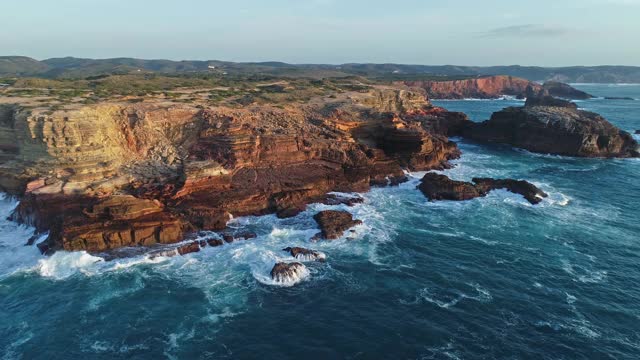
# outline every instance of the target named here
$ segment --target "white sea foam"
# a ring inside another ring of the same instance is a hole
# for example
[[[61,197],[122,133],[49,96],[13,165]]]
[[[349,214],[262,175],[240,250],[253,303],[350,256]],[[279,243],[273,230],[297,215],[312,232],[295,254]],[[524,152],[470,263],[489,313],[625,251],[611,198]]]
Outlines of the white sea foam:
[[[18,204],[18,202],[5,194],[0,193],[0,278],[7,276],[19,271],[33,268],[37,263],[39,259],[43,258],[36,246],[25,246],[30,237],[34,235],[34,228],[18,224],[7,220]],[[45,240],[41,236],[35,243]]]
[[[447,309],[456,305],[461,301],[466,299],[469,300],[473,300],[485,303],[493,300],[492,296],[488,290],[476,283],[467,283],[466,285],[474,290],[477,294],[470,294],[454,289],[453,291],[455,295],[452,298],[451,295],[439,295],[438,292],[431,290],[428,286],[419,290],[417,295],[412,301],[399,300],[401,304],[410,305],[414,305],[422,303],[420,302],[425,302],[434,304],[441,308]]]
[[[72,252],[59,251],[49,257],[40,260],[37,269],[40,275],[57,279],[63,279],[80,272],[89,275],[94,274],[97,268],[97,263],[103,263],[104,259],[99,257],[93,256],[84,251]]]

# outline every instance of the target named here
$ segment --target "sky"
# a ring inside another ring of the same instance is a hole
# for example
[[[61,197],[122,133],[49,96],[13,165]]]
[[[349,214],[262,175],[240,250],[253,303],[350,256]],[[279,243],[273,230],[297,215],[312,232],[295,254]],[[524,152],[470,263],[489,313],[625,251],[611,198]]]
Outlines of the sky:
[[[97,0],[1,0],[0,23],[0,55],[23,55],[39,59],[68,56],[95,58],[128,57],[181,60],[272,61],[295,63],[392,63],[442,65],[529,65],[552,66],[587,65],[640,65],[640,0],[362,0]]]

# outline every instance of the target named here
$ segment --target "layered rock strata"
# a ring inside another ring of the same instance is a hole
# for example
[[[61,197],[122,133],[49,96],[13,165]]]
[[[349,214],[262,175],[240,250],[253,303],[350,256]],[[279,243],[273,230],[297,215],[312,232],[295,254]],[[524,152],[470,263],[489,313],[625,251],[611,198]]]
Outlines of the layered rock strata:
[[[379,87],[365,93],[350,93],[333,100],[312,101],[305,105],[294,104],[283,108],[265,105],[244,108],[212,107],[207,108],[173,103],[109,103],[87,106],[74,105],[62,110],[27,109],[18,105],[0,106],[0,189],[22,199],[12,216],[14,220],[35,226],[39,232],[49,232],[48,240],[40,246],[50,252],[58,249],[100,251],[127,246],[145,246],[178,242],[188,233],[199,230],[223,230],[230,217],[274,213],[284,217],[296,215],[309,202],[323,201],[328,192],[361,192],[373,185],[390,185],[405,181],[403,167],[422,170],[447,167],[447,160],[460,156],[456,146],[447,139],[447,131],[429,131],[447,118],[460,116],[432,106],[423,93],[403,89]]]

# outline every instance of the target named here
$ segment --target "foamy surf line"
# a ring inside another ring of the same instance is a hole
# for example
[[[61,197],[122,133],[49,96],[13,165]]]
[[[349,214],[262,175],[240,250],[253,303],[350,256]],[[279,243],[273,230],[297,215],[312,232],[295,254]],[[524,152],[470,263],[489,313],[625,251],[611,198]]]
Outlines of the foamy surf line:
[[[5,220],[19,203],[13,199],[8,199],[3,196],[0,206],[0,225],[3,231],[0,237],[1,276],[8,276],[18,272],[31,273],[54,280],[64,280],[74,276],[97,276],[125,271],[147,265],[153,265],[152,269],[172,273],[179,273],[192,268],[194,264],[205,264],[216,267],[223,263],[226,271],[240,271],[243,267],[259,283],[277,286],[291,286],[304,280],[308,280],[316,270],[305,268],[294,277],[280,281],[273,280],[270,273],[274,265],[279,262],[292,262],[311,263],[314,258],[302,256],[295,257],[282,250],[286,247],[301,247],[324,250],[317,252],[322,259],[326,259],[326,251],[338,251],[342,253],[353,251],[362,254],[372,254],[361,249],[364,245],[360,242],[354,242],[347,239],[361,239],[370,232],[377,233],[376,239],[387,242],[390,238],[389,234],[365,225],[356,226],[353,232],[346,233],[341,240],[315,243],[309,241],[318,231],[317,225],[312,218],[316,211],[331,209],[338,209],[352,212],[356,218],[363,219],[367,223],[382,224],[385,220],[370,206],[357,205],[352,207],[342,204],[336,205],[310,204],[307,210],[293,219],[279,219],[272,215],[256,217],[238,217],[229,222],[229,228],[238,230],[247,229],[256,230],[259,234],[256,239],[239,241],[214,247],[207,246],[202,248],[200,252],[179,256],[170,251],[182,243],[156,247],[124,249],[119,255],[115,253],[92,254],[85,251],[70,252],[59,251],[50,256],[42,256],[36,246],[23,246],[34,233],[34,229]],[[220,234],[203,232],[194,239],[185,240],[182,244],[214,237],[220,238]],[[333,193],[336,195],[350,197],[362,195],[353,193]],[[158,251],[167,248],[166,252]]]

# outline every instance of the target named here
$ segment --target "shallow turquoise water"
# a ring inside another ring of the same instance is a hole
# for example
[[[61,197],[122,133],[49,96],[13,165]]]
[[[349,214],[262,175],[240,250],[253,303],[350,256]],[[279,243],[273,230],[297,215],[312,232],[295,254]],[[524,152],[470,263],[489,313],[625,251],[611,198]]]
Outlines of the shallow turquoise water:
[[[375,189],[365,195],[366,203],[347,209],[364,222],[352,239],[310,245],[307,239],[317,232],[311,216],[325,205],[315,205],[294,219],[279,220],[272,216],[238,219],[231,225],[250,228],[259,234],[258,240],[227,245],[178,258],[149,260],[143,257],[108,262],[84,253],[59,253],[48,259],[38,255],[36,248],[22,246],[33,230],[4,221],[0,222],[0,353],[5,359],[222,358],[322,358],[439,359],[458,358],[637,359],[640,352],[640,160],[579,159],[535,154],[505,146],[486,146],[458,140],[464,154],[454,169],[445,172],[454,179],[469,179],[474,176],[513,177],[531,180],[551,195],[538,206],[530,206],[522,197],[503,191],[466,202],[428,202],[415,187],[421,174],[413,174],[412,181],[395,188]],[[316,248],[328,254],[326,264],[308,264],[310,276],[293,287],[275,286],[267,276],[276,259],[289,259],[280,249],[293,244]],[[579,103],[581,107],[601,113],[625,130],[640,129],[640,102],[596,99]],[[501,100],[495,101],[442,101],[438,105],[469,113],[474,120],[486,120],[493,111],[522,102]],[[600,86],[579,86],[597,96],[640,96],[640,86]],[[0,204],[0,217],[4,219],[16,203],[6,198]]]

